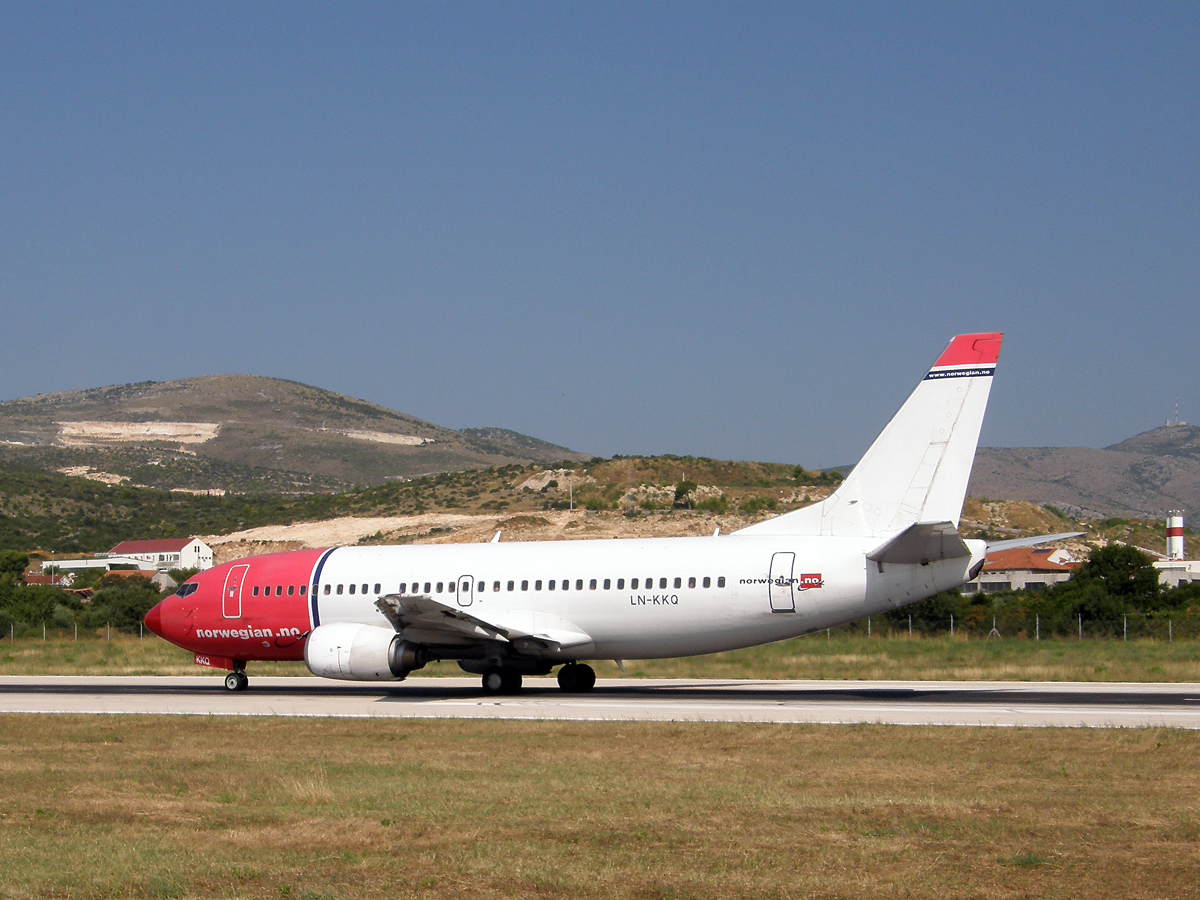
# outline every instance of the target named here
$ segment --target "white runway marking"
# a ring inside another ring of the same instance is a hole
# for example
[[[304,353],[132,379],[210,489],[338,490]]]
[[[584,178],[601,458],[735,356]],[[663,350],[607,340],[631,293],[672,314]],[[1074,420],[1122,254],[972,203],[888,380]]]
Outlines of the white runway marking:
[[[252,678],[249,691],[235,694],[224,691],[219,677],[140,677],[0,676],[0,713],[52,713],[510,719],[581,721],[670,721],[991,726],[1160,727],[1200,729],[1200,684],[883,682],[604,679],[588,695],[563,694],[550,678],[527,679],[520,695],[499,697],[482,695],[476,678],[414,678],[402,683],[346,683],[306,677]]]

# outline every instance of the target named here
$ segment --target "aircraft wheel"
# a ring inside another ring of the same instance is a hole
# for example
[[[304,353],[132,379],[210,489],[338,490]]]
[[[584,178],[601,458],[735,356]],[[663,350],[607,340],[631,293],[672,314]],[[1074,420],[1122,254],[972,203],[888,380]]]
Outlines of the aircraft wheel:
[[[485,693],[490,694],[499,694],[504,690],[507,680],[504,671],[496,666],[485,671],[482,677],[482,687]]]
[[[578,667],[579,671],[577,675],[577,685],[576,690],[579,692],[586,692],[590,691],[594,688],[596,677],[594,670],[591,666],[581,663]]]
[[[237,692],[245,690],[248,685],[248,678],[244,672],[235,671],[228,674],[225,678],[224,685],[227,690],[233,692]]]
[[[510,694],[514,694],[520,691],[522,684],[522,675],[518,672],[507,669],[502,669],[501,672],[504,683],[502,689],[503,693]]]
[[[557,681],[560,688],[565,692],[574,692],[576,689],[578,664],[570,663],[561,667],[557,675]]]
[[[560,688],[566,692],[579,693],[590,691],[595,685],[595,671],[587,664],[568,663],[559,670],[557,677]]]

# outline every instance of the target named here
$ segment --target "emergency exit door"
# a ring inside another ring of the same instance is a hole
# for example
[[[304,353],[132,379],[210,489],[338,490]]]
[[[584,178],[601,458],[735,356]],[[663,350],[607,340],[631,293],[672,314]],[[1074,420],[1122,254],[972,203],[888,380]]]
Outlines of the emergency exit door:
[[[457,590],[457,601],[460,607],[468,607],[472,605],[473,601],[474,580],[472,576],[462,576],[458,579]]]

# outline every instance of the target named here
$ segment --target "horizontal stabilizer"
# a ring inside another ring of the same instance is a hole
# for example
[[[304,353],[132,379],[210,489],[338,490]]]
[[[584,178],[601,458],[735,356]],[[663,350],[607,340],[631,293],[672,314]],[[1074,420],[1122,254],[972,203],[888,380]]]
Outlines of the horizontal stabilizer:
[[[987,553],[990,554],[1002,551],[1035,546],[1046,543],[1082,536],[1086,532],[1069,532],[992,542],[987,543]]]
[[[971,557],[971,553],[952,521],[933,523],[919,523],[912,525],[868,554],[868,558],[878,563],[905,564],[924,564],[947,559]]]

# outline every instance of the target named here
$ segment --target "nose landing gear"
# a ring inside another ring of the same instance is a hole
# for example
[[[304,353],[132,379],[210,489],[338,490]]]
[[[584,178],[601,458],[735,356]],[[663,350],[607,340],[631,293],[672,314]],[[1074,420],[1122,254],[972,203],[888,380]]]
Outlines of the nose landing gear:
[[[224,680],[225,689],[231,692],[245,691],[248,686],[248,678],[245,672],[243,664],[227,675]]]
[[[568,663],[559,670],[557,677],[558,684],[563,691],[574,693],[582,693],[590,691],[594,687],[596,678],[594,670],[588,665],[577,663]]]

